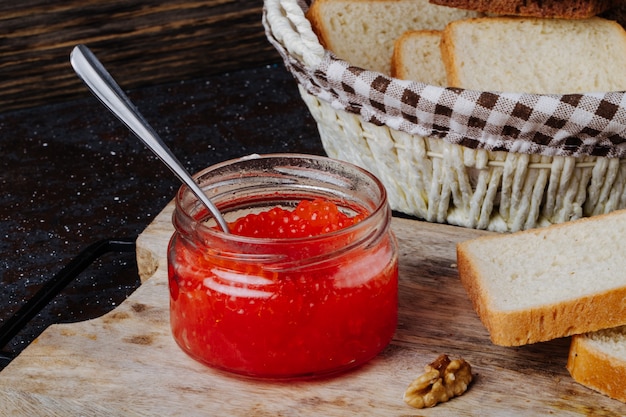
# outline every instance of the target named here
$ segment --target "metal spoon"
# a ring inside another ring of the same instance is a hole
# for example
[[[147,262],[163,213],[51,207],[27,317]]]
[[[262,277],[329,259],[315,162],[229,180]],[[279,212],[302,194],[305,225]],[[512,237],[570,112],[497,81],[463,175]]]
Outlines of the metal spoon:
[[[218,209],[210,200],[145,119],[140,113],[94,54],[85,45],[76,45],[72,51],[70,57],[71,64],[77,74],[84,82],[96,97],[117,117],[162,160],[165,164],[197,197],[209,210],[223,232],[229,233],[228,225]]]

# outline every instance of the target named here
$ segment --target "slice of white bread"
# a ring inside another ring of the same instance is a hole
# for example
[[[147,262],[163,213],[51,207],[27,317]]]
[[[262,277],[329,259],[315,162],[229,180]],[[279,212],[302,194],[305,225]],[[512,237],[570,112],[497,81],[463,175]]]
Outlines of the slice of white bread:
[[[396,78],[423,82],[431,85],[442,86],[446,86],[446,73],[441,56],[440,47],[441,31],[431,30],[406,31],[395,41],[391,63],[391,76]]]
[[[490,14],[522,16],[528,16],[546,18],[561,18],[576,19],[593,17],[610,9],[617,2],[614,0],[430,0],[433,4],[437,4],[446,6],[478,11]]]
[[[601,330],[586,334],[573,336],[568,357],[567,368],[574,380],[587,387],[602,393],[614,399],[626,402],[626,325],[617,328]]]
[[[389,74],[394,41],[403,33],[409,30],[420,30],[425,29],[442,30],[449,21],[481,15],[475,12],[431,4],[426,0],[315,0],[306,15],[321,44],[349,63],[362,68]]]
[[[626,324],[626,234],[626,209],[610,213],[510,234],[495,234],[459,243],[457,247],[457,261],[460,280],[467,292],[480,319],[489,332],[492,343],[504,346],[518,346],[622,325]]]
[[[626,31],[616,22],[600,18],[595,18],[577,20],[501,17],[491,17],[455,21],[446,26],[441,41],[442,57],[447,73],[448,86],[485,91],[499,91],[553,94],[616,91],[626,90],[626,35]]]

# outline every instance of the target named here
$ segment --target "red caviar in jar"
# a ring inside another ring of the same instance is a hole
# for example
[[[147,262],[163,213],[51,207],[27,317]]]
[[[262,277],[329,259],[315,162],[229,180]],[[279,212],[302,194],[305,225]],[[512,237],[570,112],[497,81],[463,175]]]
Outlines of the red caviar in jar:
[[[361,207],[352,207],[349,215],[329,199],[302,199],[293,210],[274,204],[254,213],[241,216],[229,224],[230,235],[214,230],[208,234],[210,241],[200,242],[176,232],[169,245],[169,274],[171,325],[174,338],[184,351],[201,362],[225,370],[256,377],[285,378],[306,377],[336,372],[362,364],[378,354],[391,340],[397,324],[397,259],[395,239],[388,229],[389,215],[379,210],[375,217],[383,218],[383,225]]]
[[[301,201],[293,211],[286,210],[280,207],[276,207],[268,211],[257,214],[249,214],[235,221],[229,226],[231,233],[244,236],[263,238],[290,238],[314,236],[338,230],[359,222],[364,216],[361,214],[350,217],[344,213],[333,203],[318,198],[312,201],[306,200]]]

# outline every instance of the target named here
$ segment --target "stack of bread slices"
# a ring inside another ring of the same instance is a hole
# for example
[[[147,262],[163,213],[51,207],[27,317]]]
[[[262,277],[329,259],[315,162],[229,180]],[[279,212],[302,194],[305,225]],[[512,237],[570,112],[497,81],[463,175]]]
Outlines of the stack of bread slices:
[[[567,368],[575,381],[626,403],[626,262],[626,209],[605,214],[541,228],[508,234],[497,234],[463,242],[457,246],[457,262],[460,279],[467,292],[478,315],[489,332],[493,343],[504,346],[518,346],[572,336]]]
[[[478,90],[554,94],[626,90],[626,32],[617,21],[596,16],[611,11],[615,0],[429,0],[315,0],[306,14],[321,43],[339,57],[356,66],[401,78],[436,85]],[[462,243],[457,248],[459,274],[477,313],[497,345],[516,346],[573,336],[567,368],[577,382],[626,403],[626,282],[626,210],[613,213],[523,232],[495,235]]]
[[[431,3],[427,0],[315,0],[306,15],[323,46],[353,65],[401,78],[437,85],[478,90],[554,94],[626,90],[626,39],[626,31],[617,21],[594,16],[610,9],[613,0],[509,0],[503,1],[431,0],[457,7],[449,7]],[[516,15],[495,15],[504,12]]]

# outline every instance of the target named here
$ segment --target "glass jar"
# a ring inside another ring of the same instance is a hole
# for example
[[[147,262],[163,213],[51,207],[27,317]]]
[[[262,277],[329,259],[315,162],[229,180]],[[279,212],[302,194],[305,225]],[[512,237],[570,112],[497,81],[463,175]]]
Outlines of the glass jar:
[[[388,345],[396,329],[398,273],[397,243],[390,229],[391,213],[383,185],[371,174],[353,165],[323,157],[292,154],[273,154],[232,160],[207,168],[194,177],[230,223],[251,212],[266,211],[274,207],[292,208],[304,199],[322,198],[333,202],[349,215],[366,214],[362,221],[340,230],[314,237],[273,239],[244,237],[221,231],[208,212],[184,185],[178,192],[173,220],[175,231],[168,249],[171,327],[176,342],[190,356],[210,366],[249,376],[268,378],[299,378],[323,375],[349,369],[370,360]]]

